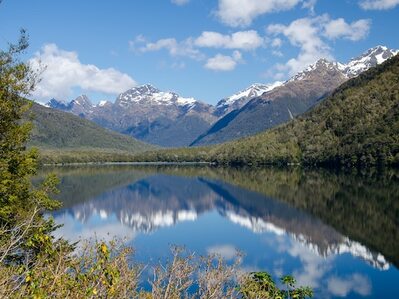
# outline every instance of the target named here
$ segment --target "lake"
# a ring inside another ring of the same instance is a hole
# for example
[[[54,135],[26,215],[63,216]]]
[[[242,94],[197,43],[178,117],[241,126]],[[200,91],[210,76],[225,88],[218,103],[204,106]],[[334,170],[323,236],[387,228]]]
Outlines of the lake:
[[[242,267],[248,271],[259,270],[269,271],[275,279],[284,274],[292,274],[297,280],[299,285],[307,285],[315,289],[315,298],[395,298],[399,292],[399,173],[394,171],[359,173],[341,173],[322,170],[284,169],[245,169],[180,166],[89,166],[85,167],[46,167],[40,172],[39,177],[54,171],[60,178],[60,194],[56,196],[63,204],[62,208],[52,213],[57,223],[64,225],[55,233],[72,241],[95,236],[101,239],[126,238],[126,243],[136,249],[135,258],[144,263],[152,263],[169,256],[171,245],[181,245],[198,254],[218,253],[228,261],[233,260],[237,249],[245,254]]]

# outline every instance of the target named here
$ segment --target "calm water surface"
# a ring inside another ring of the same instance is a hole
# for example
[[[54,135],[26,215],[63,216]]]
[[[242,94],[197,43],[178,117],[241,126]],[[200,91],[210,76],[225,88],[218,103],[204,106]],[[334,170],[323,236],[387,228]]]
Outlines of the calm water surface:
[[[61,180],[59,200],[63,201],[63,208],[53,213],[56,222],[64,225],[56,233],[70,240],[95,236],[109,240],[114,237],[127,238],[127,243],[137,249],[136,258],[146,264],[168,257],[170,244],[183,245],[199,254],[218,253],[228,260],[233,260],[237,249],[245,253],[242,267],[249,270],[266,270],[276,277],[286,274],[293,274],[300,285],[307,285],[315,288],[316,298],[399,298],[399,173],[391,171],[382,174],[370,173],[366,175],[340,174],[323,171],[260,169],[253,170],[221,169],[202,167],[162,167],[94,166],[90,167],[71,167],[45,168],[40,175],[55,171]]]

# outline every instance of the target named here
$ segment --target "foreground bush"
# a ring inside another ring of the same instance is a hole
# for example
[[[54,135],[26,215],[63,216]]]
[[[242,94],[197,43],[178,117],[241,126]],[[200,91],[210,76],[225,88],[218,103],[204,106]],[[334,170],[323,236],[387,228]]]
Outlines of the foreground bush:
[[[296,288],[294,279],[287,275],[280,280],[286,285],[287,289],[279,289],[268,273],[262,272],[244,273],[239,270],[240,257],[231,265],[226,264],[221,257],[215,256],[197,257],[180,248],[172,248],[171,258],[168,262],[154,266],[143,266],[131,260],[133,251],[112,240],[109,244],[102,242],[86,243],[73,254],[70,247],[61,244],[53,251],[43,255],[27,266],[0,264],[0,298],[142,298],[167,299],[190,298],[243,298],[247,299],[264,298],[304,298],[312,296],[312,291],[308,288]],[[146,282],[150,285],[145,290],[142,286]],[[0,254],[5,254],[3,247]]]

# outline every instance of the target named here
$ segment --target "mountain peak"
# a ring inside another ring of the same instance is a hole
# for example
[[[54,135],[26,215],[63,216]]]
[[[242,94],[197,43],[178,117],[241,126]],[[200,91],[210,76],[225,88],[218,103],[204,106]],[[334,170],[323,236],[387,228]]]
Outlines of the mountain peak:
[[[90,104],[92,107],[92,104],[90,100],[87,95],[83,95],[85,94],[81,95],[74,99],[72,102],[74,102],[82,104],[84,103],[85,104]]]
[[[79,111],[87,113],[89,110],[93,108],[93,105],[89,98],[85,95],[81,95],[79,96],[70,102],[69,106],[71,106],[73,110],[74,106],[75,107],[79,109]]]
[[[284,82],[277,81],[270,84],[255,83],[251,85],[247,88],[238,92],[235,94],[227,98],[225,98],[218,102],[216,106],[218,109],[222,109],[223,107],[232,106],[230,105],[240,106],[244,105],[249,100],[255,97],[261,96],[264,93],[270,91],[276,87],[282,85]]]
[[[56,109],[62,110],[66,110],[68,107],[68,106],[65,102],[57,100],[54,98],[52,98],[52,99],[48,101],[45,105],[45,106]]]
[[[370,68],[382,63],[388,59],[398,54],[398,51],[390,49],[386,46],[378,45],[378,46],[371,48],[363,53],[359,57],[353,58],[345,65],[343,65],[342,70],[347,77],[350,78],[358,76],[361,73],[369,69]]]
[[[369,50],[362,54],[367,54],[369,55],[375,52],[379,52],[390,51],[390,49],[388,49],[388,47],[382,45],[378,45],[374,47],[369,49]]]
[[[97,105],[97,107],[102,107],[112,105],[112,103],[106,100],[101,100]]]
[[[318,60],[317,61],[306,68],[305,71],[312,71],[318,68],[324,67],[325,68],[336,68],[338,64],[339,63],[335,62],[329,60],[325,58],[322,58]]]
[[[138,86],[132,88],[128,90],[121,94],[125,94],[128,93],[134,95],[149,95],[160,92],[160,90],[150,84],[146,84]]]
[[[150,84],[145,84],[128,90],[118,96],[116,103],[121,106],[128,106],[134,103],[145,105],[175,105],[179,106],[194,105],[197,101],[193,98],[187,98],[181,97],[177,94],[173,92],[167,91],[161,91]]]
[[[333,71],[340,72],[341,64],[336,62],[329,61],[329,60],[325,58],[321,58],[314,63],[310,65],[305,69],[301,72],[300,72],[288,80],[287,82],[300,81],[305,79],[312,78],[316,75],[321,74],[319,73],[324,73],[327,71]]]
[[[160,91],[159,89],[150,84],[146,84],[132,88],[148,94],[152,93],[156,93]]]
[[[309,77],[313,72],[323,70],[336,70],[342,72],[346,78],[352,78],[369,69],[370,68],[382,63],[388,59],[399,53],[399,51],[392,50],[387,47],[382,45],[377,46],[369,49],[359,56],[360,57],[353,58],[346,64],[342,64],[338,62],[329,61],[328,59],[324,58],[319,59],[314,63],[310,65],[305,69],[294,76],[287,82],[302,80]]]

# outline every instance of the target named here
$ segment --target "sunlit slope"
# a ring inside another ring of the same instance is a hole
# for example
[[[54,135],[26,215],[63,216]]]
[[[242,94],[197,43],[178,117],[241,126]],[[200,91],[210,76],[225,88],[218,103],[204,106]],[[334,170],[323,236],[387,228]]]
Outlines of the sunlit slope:
[[[203,160],[216,162],[222,164],[258,164],[281,163],[324,164],[356,164],[360,165],[387,164],[399,164],[399,56],[397,55],[384,63],[363,73],[359,76],[346,82],[310,111],[284,125],[278,127],[253,136],[217,146],[194,149],[180,149],[172,151],[159,151],[151,154],[139,155],[138,160],[195,161]]]
[[[29,145],[39,147],[45,149],[73,150],[82,149],[93,149],[127,151],[125,152],[136,153],[150,149],[154,149],[154,147],[139,141],[131,137],[120,134],[103,128],[89,121],[68,113],[45,107],[34,103],[31,110],[32,114],[34,127]]]

